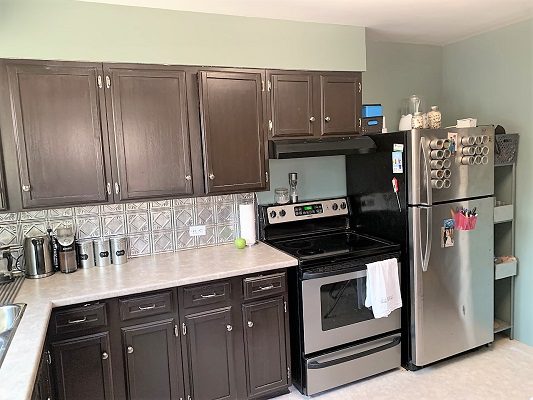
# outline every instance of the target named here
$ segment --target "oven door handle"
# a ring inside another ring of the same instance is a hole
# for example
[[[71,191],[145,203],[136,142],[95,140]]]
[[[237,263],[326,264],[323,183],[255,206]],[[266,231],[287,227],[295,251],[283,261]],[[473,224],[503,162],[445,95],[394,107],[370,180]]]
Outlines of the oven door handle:
[[[348,268],[348,269],[326,272],[315,272],[317,273],[309,272],[303,272],[302,276],[302,280],[314,279],[327,277],[349,273],[353,273],[356,275],[351,279],[357,279],[362,278],[367,276],[367,269],[366,265],[363,265],[354,270]]]
[[[402,337],[398,336],[388,343],[371,349],[333,360],[322,362],[314,361],[310,362],[307,366],[308,369],[320,369],[329,367],[333,366],[367,356],[378,352],[383,351],[396,346],[401,343],[401,338]]]

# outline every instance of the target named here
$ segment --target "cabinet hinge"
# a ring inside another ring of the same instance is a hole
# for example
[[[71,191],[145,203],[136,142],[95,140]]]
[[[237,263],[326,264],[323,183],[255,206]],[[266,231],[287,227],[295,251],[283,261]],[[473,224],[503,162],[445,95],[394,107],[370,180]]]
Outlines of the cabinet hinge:
[[[182,334],[185,335],[187,334],[187,329],[185,323],[182,323]]]
[[[51,355],[50,351],[46,351],[46,361],[50,366],[52,363]]]
[[[100,75],[98,75],[97,80],[98,87],[101,88],[103,87],[102,82],[102,76]]]
[[[177,324],[175,324],[174,327],[174,333],[177,338],[179,335],[179,328]]]
[[[358,122],[359,128],[362,128],[362,119],[360,118],[359,117]]]
[[[265,87],[264,80],[262,80],[261,83],[261,89],[264,93],[265,90]]]
[[[289,366],[287,369],[287,378],[290,379],[291,377],[291,371]]]
[[[271,82],[269,79],[267,82],[267,87],[268,91],[271,91],[272,85],[271,86]]]
[[[287,313],[287,303],[288,302],[284,301],[284,312]]]
[[[358,82],[358,92],[361,93],[362,91],[362,86],[361,82]]]
[[[269,131],[272,131],[273,127],[273,125],[272,120],[269,120],[268,123]]]
[[[269,181],[269,175],[268,170],[266,173],[265,171],[265,176],[267,184]]]

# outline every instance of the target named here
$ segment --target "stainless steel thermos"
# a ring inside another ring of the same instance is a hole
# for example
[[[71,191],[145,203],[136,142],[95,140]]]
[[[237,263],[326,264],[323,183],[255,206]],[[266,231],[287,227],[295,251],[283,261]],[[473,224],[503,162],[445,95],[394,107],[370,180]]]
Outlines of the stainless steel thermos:
[[[109,239],[100,238],[93,240],[94,254],[95,261],[95,265],[101,267],[107,266],[111,264],[111,259],[110,244]]]

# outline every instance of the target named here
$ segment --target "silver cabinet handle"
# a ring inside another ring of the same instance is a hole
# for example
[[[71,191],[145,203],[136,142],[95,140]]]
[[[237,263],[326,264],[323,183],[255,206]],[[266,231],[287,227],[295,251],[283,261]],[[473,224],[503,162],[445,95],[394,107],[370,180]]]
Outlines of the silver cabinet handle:
[[[120,190],[120,187],[118,183],[119,182],[115,182],[114,187],[115,185],[115,193],[118,194],[119,194]]]
[[[309,120],[311,122],[315,122],[315,120],[316,120],[314,116],[311,116]]]
[[[258,290],[264,291],[273,289],[274,288],[273,284],[271,284],[267,286],[262,287],[264,286],[260,286]]]
[[[231,327],[233,326],[228,324],[226,327],[228,332],[231,332],[233,328]]]
[[[191,181],[192,177],[191,175],[186,175],[185,178],[187,181]]]
[[[103,352],[102,354],[102,358],[103,360],[107,360],[109,357],[108,353],[107,352]]]
[[[112,191],[111,193],[111,184],[109,181],[107,184],[107,191],[108,195],[111,195]]]
[[[29,192],[31,188],[30,185],[22,185],[22,190],[25,192]]]
[[[325,119],[326,122],[330,122],[331,120],[332,119],[328,116],[326,116]]]
[[[87,321],[87,316],[84,317],[84,318],[76,320],[70,320],[69,318],[68,323],[69,324],[76,324],[83,323]]]
[[[216,293],[212,293],[210,294],[206,294],[208,295],[201,294],[200,297],[204,299],[216,297],[217,295]]]
[[[214,180],[215,176],[215,175],[211,173],[210,175],[209,173],[209,178],[210,180]]]
[[[254,325],[255,324],[251,321],[247,321],[249,322],[247,324],[249,328],[252,328]]]
[[[142,306],[138,306],[138,309],[141,311],[149,310],[154,309],[156,308],[156,304],[152,304],[152,305],[144,307]]]
[[[133,347],[132,346],[128,346],[127,348],[127,352],[128,354],[132,354],[134,351]]]

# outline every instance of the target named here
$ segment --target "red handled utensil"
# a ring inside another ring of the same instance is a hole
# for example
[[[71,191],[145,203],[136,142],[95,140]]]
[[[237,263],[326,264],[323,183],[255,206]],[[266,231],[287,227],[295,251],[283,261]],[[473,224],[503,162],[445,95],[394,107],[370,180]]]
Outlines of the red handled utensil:
[[[392,184],[394,193],[395,193],[399,209],[400,213],[401,211],[401,206],[398,193],[399,190],[398,181],[396,177],[395,176],[392,180]]]

